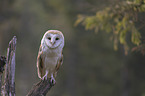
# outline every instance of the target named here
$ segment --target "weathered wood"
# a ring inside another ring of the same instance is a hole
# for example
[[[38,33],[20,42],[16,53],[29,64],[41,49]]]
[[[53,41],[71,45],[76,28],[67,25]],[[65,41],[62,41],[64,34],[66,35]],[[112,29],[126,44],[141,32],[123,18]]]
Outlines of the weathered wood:
[[[5,64],[6,64],[6,57],[4,56],[0,56],[0,74],[3,73]]]
[[[4,69],[5,63],[6,65],[6,60],[5,56],[0,56],[0,91],[1,93],[2,84],[2,77]],[[1,94],[0,95],[1,96]]]
[[[51,82],[50,83],[50,79],[44,80],[46,79],[42,80],[32,87],[32,88],[26,96],[46,96],[47,93],[51,88],[53,86]]]
[[[12,40],[9,42],[9,46],[7,52],[7,60],[5,69],[5,73],[4,84],[2,90],[2,95],[5,96],[15,96],[15,58],[16,44],[17,39],[15,35]]]

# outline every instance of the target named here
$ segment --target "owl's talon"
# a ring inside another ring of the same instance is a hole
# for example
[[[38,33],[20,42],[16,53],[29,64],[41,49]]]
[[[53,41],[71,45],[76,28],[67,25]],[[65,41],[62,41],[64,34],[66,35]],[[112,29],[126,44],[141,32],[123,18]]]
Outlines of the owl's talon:
[[[48,79],[47,76],[43,76],[42,79],[43,80],[47,80]]]
[[[41,80],[44,80],[44,77],[42,77]]]
[[[47,76],[48,72],[47,70],[45,74],[42,78],[42,80],[47,80]]]
[[[50,79],[51,84],[54,85],[56,84],[56,82],[54,78],[52,76]]]

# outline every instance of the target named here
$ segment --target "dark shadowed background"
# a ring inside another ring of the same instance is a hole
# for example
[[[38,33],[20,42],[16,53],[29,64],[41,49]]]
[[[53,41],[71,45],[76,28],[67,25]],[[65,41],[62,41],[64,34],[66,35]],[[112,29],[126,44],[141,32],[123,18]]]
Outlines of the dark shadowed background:
[[[49,91],[48,95],[51,96],[145,96],[145,57],[141,54],[137,52],[130,52],[126,57],[122,48],[120,47],[118,51],[114,51],[113,46],[113,42],[109,38],[109,34],[100,31],[97,35],[94,31],[86,31],[84,27],[80,25],[78,26],[74,26],[78,14],[85,14],[92,15],[92,13],[96,11],[104,8],[109,5],[116,3],[121,0],[0,0],[0,55],[6,55],[8,43],[12,38],[13,36],[17,36],[16,64],[16,96],[25,96],[31,88],[33,84],[38,83],[39,79],[37,75],[36,64],[36,60],[39,47],[41,39],[43,35],[47,30],[52,29],[56,29],[62,31],[65,37],[65,45],[63,53],[64,57],[63,65],[60,69],[57,76],[56,80],[57,84]]]

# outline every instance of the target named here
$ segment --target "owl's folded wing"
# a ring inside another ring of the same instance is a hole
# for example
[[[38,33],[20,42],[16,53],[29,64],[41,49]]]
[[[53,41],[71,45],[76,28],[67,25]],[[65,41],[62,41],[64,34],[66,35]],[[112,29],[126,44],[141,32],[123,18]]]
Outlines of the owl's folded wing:
[[[45,66],[42,59],[42,53],[43,53],[41,49],[41,45],[40,47],[37,59],[37,66],[38,74],[39,78],[42,78],[45,74],[45,67],[44,69]]]
[[[55,70],[57,72],[62,64],[63,62],[63,53],[60,58],[58,60]]]

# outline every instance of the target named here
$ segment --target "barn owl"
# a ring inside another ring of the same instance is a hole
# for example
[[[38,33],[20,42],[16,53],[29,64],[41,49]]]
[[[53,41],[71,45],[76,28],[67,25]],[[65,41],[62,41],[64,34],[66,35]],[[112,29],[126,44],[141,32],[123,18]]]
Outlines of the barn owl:
[[[41,43],[38,54],[37,61],[37,65],[38,77],[43,80],[49,78],[50,78],[51,82],[51,83],[55,84],[56,83],[55,79],[57,72],[58,71],[60,66],[62,65],[63,57],[62,51],[64,46],[64,37],[61,31],[55,30],[48,30],[44,35],[41,41]]]

